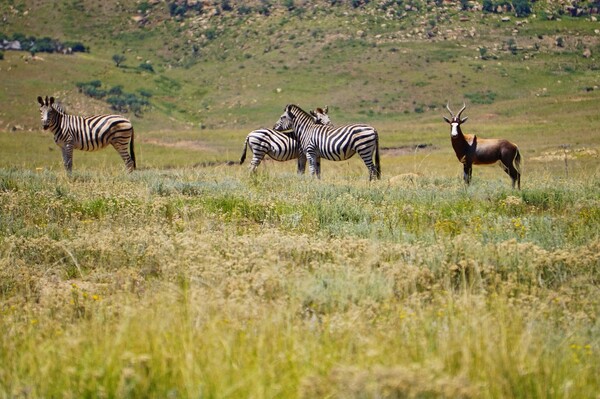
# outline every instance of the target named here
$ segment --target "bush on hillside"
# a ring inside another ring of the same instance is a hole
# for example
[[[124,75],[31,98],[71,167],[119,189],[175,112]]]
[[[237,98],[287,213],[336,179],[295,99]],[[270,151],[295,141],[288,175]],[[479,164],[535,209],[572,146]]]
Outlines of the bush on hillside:
[[[531,4],[529,0],[514,0],[513,3],[512,2],[515,12],[515,14],[519,17],[525,17],[529,16],[532,12],[532,9]]]
[[[121,67],[120,66],[126,59],[126,57],[124,55],[120,54],[114,54],[112,57],[112,59],[117,67]]]
[[[14,42],[18,42],[21,50],[30,52],[33,54],[43,52],[50,53],[61,52],[65,53],[78,52],[86,52],[90,50],[82,43],[73,41],[61,42],[59,40],[48,37],[38,38],[34,36],[27,36],[21,33],[15,33],[11,35],[5,34],[0,34],[0,46],[4,40],[5,41],[10,43]]]
[[[68,42],[63,43],[64,47],[66,48],[70,48],[72,52],[89,52],[89,47],[86,47],[83,43],[79,42],[68,41]]]
[[[100,89],[102,84],[100,80],[93,80],[89,82],[77,82],[76,85],[79,90],[79,92],[96,99],[101,99],[105,97],[107,93],[105,90]]]
[[[188,13],[197,15],[202,13],[203,3],[199,1],[189,5],[187,0],[177,0],[168,2],[168,8],[169,12],[172,17],[184,17]]]
[[[503,12],[509,12],[514,11],[518,17],[525,17],[529,16],[532,12],[532,0],[515,0],[511,2],[506,0],[483,0],[482,7],[483,11],[492,13]]]
[[[488,90],[488,91],[484,92],[466,93],[465,96],[468,100],[469,99],[472,104],[491,104],[493,103],[495,99],[497,94],[494,92]]]
[[[81,82],[75,83],[80,92],[90,97],[101,100],[105,100],[111,107],[115,111],[123,113],[132,112],[137,116],[141,115],[146,107],[150,105],[149,99],[152,95],[149,91],[142,89],[139,90],[139,95],[125,92],[122,85],[116,85],[107,90],[101,88],[102,84],[100,80],[94,80],[87,82]]]
[[[141,63],[138,68],[143,71],[145,71],[149,72],[154,73],[154,70],[152,65],[144,62],[145,63]]]

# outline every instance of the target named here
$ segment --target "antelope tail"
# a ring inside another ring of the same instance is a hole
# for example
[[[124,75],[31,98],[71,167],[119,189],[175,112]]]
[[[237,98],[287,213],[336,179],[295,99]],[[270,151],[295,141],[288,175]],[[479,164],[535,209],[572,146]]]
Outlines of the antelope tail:
[[[515,156],[513,160],[513,167],[516,169],[517,173],[517,186],[520,191],[521,185],[521,175],[522,171],[521,164],[521,157],[519,149],[517,147],[516,151]],[[513,188],[514,186],[514,180],[513,182]]]
[[[513,160],[513,165],[519,174],[523,173],[522,172],[521,167],[521,157],[519,149],[517,147],[516,151],[515,156]]]
[[[248,143],[248,138],[246,138],[244,145],[244,146],[240,161],[240,165],[243,164],[246,158],[247,147]]]

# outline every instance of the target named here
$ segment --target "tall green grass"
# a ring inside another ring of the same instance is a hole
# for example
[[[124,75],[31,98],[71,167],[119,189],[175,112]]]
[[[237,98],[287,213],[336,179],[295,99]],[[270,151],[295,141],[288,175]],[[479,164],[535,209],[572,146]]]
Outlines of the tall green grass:
[[[537,397],[592,397],[600,387],[598,317],[599,309],[600,258],[598,184],[579,178],[559,183],[544,176],[529,176],[528,188],[518,192],[483,181],[465,189],[458,178],[421,176],[412,181],[366,183],[366,174],[356,179],[332,176],[323,182],[271,170],[250,176],[239,166],[140,171],[126,176],[121,169],[76,170],[70,179],[60,170],[29,171],[17,168],[0,170],[0,310],[0,395],[6,397],[454,397],[472,398]]]

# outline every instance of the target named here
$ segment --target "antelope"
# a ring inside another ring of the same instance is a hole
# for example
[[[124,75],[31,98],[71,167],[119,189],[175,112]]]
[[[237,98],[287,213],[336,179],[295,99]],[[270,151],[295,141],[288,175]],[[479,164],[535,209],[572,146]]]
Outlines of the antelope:
[[[500,161],[502,169],[512,178],[512,187],[515,188],[515,182],[520,190],[520,184],[521,170],[520,166],[521,156],[518,148],[515,144],[503,139],[487,139],[479,138],[475,135],[463,134],[460,125],[465,123],[468,117],[461,118],[461,114],[467,108],[465,103],[456,116],[447,103],[446,107],[452,118],[443,117],[446,122],[451,125],[451,140],[453,148],[458,159],[464,166],[464,172],[463,177],[466,184],[470,184],[472,173],[472,165],[487,164],[493,164]]]

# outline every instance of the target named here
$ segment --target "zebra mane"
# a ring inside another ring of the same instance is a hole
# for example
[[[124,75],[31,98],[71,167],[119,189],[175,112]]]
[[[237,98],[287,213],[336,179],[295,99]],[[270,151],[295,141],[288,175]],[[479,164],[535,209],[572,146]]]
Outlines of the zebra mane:
[[[60,113],[61,114],[67,114],[66,110],[63,104],[59,102],[54,102],[51,106],[52,109]]]
[[[304,116],[313,120],[313,118],[309,113],[305,111],[297,105],[293,104],[288,104],[286,108],[288,113],[294,117],[295,118],[299,116]]]

